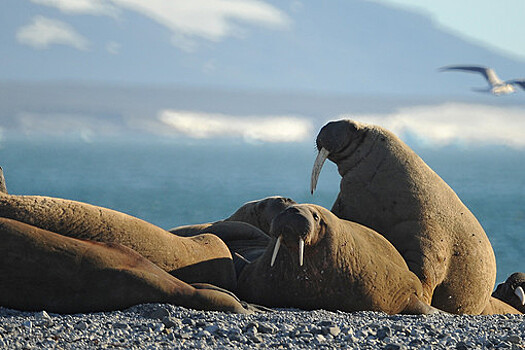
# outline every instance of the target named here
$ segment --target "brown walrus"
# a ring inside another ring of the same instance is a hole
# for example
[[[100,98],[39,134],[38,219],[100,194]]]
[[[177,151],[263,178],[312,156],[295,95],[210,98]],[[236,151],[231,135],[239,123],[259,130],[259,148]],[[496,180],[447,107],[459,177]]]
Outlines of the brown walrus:
[[[510,275],[505,282],[498,285],[495,290],[492,294],[493,297],[498,299],[510,305],[516,309],[521,313],[525,313],[525,273],[517,272]]]
[[[107,311],[125,308],[139,303],[164,302],[201,310],[213,310],[243,313],[252,313],[248,305],[243,305],[232,295],[213,286],[201,285],[190,286],[169,274],[133,250],[117,243],[103,243],[70,238],[17,221],[0,217],[0,305],[14,309],[34,311],[44,309],[51,312],[68,313]]]
[[[295,307],[303,309],[320,309],[350,311],[368,310],[385,312],[390,314],[401,313],[431,313],[437,311],[420,300],[423,296],[421,282],[408,268],[402,257],[386,239],[370,229],[359,224],[340,219],[328,210],[314,204],[297,204],[286,209],[274,218],[271,228],[271,235],[277,238],[267,248],[263,255],[254,262],[246,265],[239,276],[237,294],[244,300],[271,307]],[[278,249],[281,242],[287,249]]]
[[[276,215],[291,205],[296,204],[296,202],[290,198],[279,196],[271,196],[262,199],[246,202],[229,217],[221,221],[192,225],[188,225],[171,228],[169,231],[175,234],[183,236],[191,236],[197,233],[203,233],[213,225],[220,223],[234,221],[247,223],[256,227],[267,234],[269,234],[271,222]]]
[[[74,238],[109,243],[118,243],[132,249],[164,270],[188,283],[209,283],[230,290],[234,289],[236,285],[236,279],[231,254],[224,242],[214,235],[205,234],[187,238],[174,235],[150,223],[120,212],[84,203],[63,199],[39,196],[23,196],[0,193],[0,217],[11,219],[62,235]]]
[[[244,204],[229,217],[220,221],[201,224],[180,226],[168,230],[174,234],[185,237],[189,237],[205,233],[211,233],[217,235],[227,244],[233,257],[234,264],[237,272],[244,267],[245,264],[253,261],[259,257],[265,250],[270,240],[268,235],[273,218],[282,211],[297,202],[289,198],[278,196],[273,196],[251,201]]]
[[[360,223],[373,229],[388,239],[402,255],[410,268],[422,281],[425,301],[439,309],[452,313],[480,314],[489,300],[496,276],[496,264],[493,249],[481,225],[448,185],[416,154],[394,134],[380,127],[360,123],[349,120],[341,120],[326,124],[319,133],[316,141],[319,152],[312,174],[312,194],[323,163],[326,157],[337,164],[339,173],[342,177],[339,194],[332,208],[332,212],[342,218]]]

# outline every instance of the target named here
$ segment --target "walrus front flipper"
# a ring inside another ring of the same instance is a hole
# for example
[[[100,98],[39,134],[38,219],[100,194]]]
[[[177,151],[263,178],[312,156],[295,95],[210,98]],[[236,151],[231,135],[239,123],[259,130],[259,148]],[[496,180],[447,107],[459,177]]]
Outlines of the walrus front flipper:
[[[67,237],[20,222],[0,217],[0,306],[29,311],[43,310],[60,313],[74,313],[118,310],[142,303],[167,303],[195,309],[245,313],[253,313],[228,293],[217,290],[199,290],[174,277],[135,251],[117,243],[101,243]]]
[[[5,178],[4,176],[2,167],[0,167],[0,193],[3,193],[8,194],[8,192],[6,186]]]
[[[493,296],[492,295],[481,315],[487,315],[510,314],[523,314],[519,310],[513,307],[507,303]]]

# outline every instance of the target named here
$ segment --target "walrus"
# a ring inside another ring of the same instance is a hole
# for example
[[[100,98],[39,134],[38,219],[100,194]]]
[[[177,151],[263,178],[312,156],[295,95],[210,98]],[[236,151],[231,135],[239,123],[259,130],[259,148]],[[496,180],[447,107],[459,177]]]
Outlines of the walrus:
[[[521,313],[525,313],[525,273],[517,272],[510,275],[505,282],[498,285],[495,290],[492,294],[493,297],[498,299],[512,306]]]
[[[338,310],[351,312],[363,310],[382,311],[390,314],[403,313],[417,314],[432,313],[437,310],[422,302],[423,293],[421,283],[415,274],[410,271],[402,257],[386,239],[372,230],[359,224],[338,218],[327,209],[311,204],[297,204],[289,207],[276,216],[272,221],[270,234],[274,238],[260,258],[244,267],[239,277],[236,294],[243,300],[270,307],[295,307],[308,310],[315,309]],[[287,249],[278,249],[282,244]]]
[[[313,167],[311,189],[313,193],[323,162],[327,158],[335,163],[342,178],[338,196],[331,210],[338,217],[357,222],[373,229],[388,239],[402,255],[409,267],[419,278],[423,285],[424,301],[439,309],[452,313],[463,314],[480,314],[489,300],[496,278],[496,264],[493,249],[481,225],[455,193],[421,158],[396,136],[384,128],[348,120],[328,122],[319,132],[316,142],[319,153]]]
[[[244,267],[246,263],[250,263],[259,257],[265,250],[270,240],[269,234],[271,222],[275,216],[288,207],[297,203],[290,198],[279,196],[271,196],[262,199],[250,201],[245,203],[230,216],[223,220],[207,223],[181,226],[170,229],[169,232],[184,237],[191,237],[199,234],[210,233],[219,236],[227,245],[233,257],[235,268],[237,273]]]
[[[224,242],[214,235],[210,234],[204,234],[186,238],[177,236],[148,222],[114,210],[70,200],[41,196],[10,195],[0,191],[0,217],[12,219],[24,223],[65,236],[86,240],[109,243],[118,243],[134,250],[138,253],[175,277],[189,283],[208,283],[231,291],[236,285],[236,278],[230,251]]]
[[[200,310],[212,310],[242,313],[252,313],[253,309],[242,303],[231,294],[215,287],[202,284],[190,285],[179,280],[133,250],[121,244],[90,241],[67,237],[11,219],[0,218],[0,305],[14,309],[32,311],[45,310],[58,313],[70,313],[108,311],[122,309],[136,304],[157,302],[168,303]]]
[[[219,221],[207,223],[181,226],[169,229],[169,231],[175,234],[183,236],[190,236],[196,233],[202,233],[204,232],[213,225],[220,223],[234,221],[247,223],[258,228],[268,235],[271,223],[274,217],[289,206],[297,203],[292,199],[280,196],[271,196],[266,198],[250,201],[245,203],[230,216],[227,218]]]

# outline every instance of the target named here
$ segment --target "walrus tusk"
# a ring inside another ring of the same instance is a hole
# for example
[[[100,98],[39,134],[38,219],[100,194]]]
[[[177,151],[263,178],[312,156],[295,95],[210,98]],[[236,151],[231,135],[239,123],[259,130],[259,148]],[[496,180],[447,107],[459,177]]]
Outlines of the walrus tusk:
[[[236,256],[248,264],[249,264],[253,263],[247,259],[243,256],[237,252],[234,252],[235,257]]]
[[[320,149],[318,154],[314,162],[313,169],[312,167],[311,182],[311,194],[313,194],[316,188],[316,187],[321,170],[325,161],[328,157],[329,153],[328,149],[327,151],[324,147]]]
[[[279,250],[282,239],[282,235],[280,235],[277,239],[276,244],[275,244],[271,260],[271,267],[273,267],[277,254]]]
[[[522,305],[525,305],[525,294],[523,288],[520,286],[519,286],[514,290],[514,294],[520,299]]]
[[[299,238],[299,266],[303,266],[304,256],[304,240],[301,238]]]

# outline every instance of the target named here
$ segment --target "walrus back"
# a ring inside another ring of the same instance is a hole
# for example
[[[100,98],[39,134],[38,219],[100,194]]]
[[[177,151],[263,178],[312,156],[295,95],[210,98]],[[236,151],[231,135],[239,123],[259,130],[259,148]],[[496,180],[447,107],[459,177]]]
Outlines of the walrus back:
[[[2,194],[0,198],[0,217],[8,218],[59,234],[70,237],[94,241],[119,243],[136,251],[166,271],[177,277],[189,282],[205,282],[215,284],[225,288],[232,288],[236,285],[231,256],[225,244],[219,239],[212,235],[201,235],[189,238],[179,237],[145,221],[126,214],[109,209],[88,204],[64,199],[40,196],[19,196]]]

